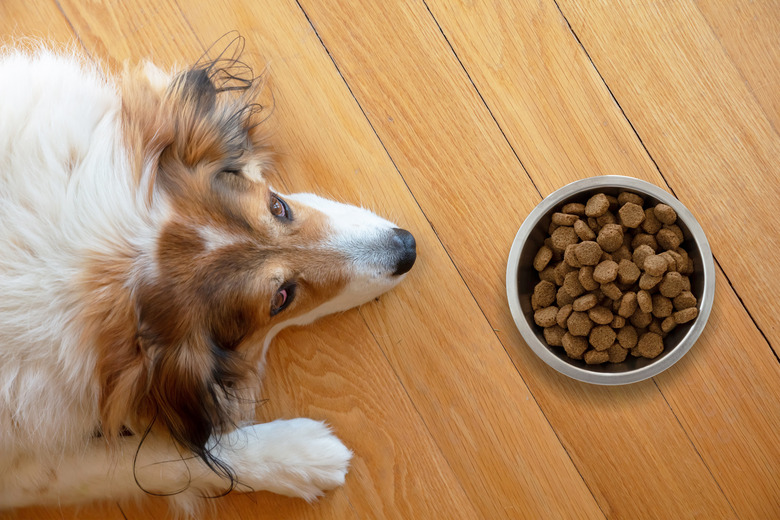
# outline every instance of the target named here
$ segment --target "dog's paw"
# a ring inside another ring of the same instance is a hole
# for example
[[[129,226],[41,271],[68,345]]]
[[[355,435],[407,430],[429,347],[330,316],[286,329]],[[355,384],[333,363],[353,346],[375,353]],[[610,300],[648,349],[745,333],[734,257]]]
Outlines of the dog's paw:
[[[261,489],[284,495],[298,497],[311,501],[324,493],[343,484],[352,454],[324,423],[300,418],[291,420],[282,420],[244,427],[230,435],[235,438],[230,449],[229,459],[237,474],[240,489],[248,491]]]

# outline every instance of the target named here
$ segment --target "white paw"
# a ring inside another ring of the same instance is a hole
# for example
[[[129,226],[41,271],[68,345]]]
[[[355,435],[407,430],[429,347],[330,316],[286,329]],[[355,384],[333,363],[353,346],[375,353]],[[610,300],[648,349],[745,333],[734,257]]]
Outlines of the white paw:
[[[307,419],[300,418],[291,420],[282,420],[244,427],[232,433],[220,443],[223,452],[236,472],[241,490],[246,491],[262,489],[289,496],[299,497],[311,501],[324,493],[343,484],[352,454],[324,423]]]

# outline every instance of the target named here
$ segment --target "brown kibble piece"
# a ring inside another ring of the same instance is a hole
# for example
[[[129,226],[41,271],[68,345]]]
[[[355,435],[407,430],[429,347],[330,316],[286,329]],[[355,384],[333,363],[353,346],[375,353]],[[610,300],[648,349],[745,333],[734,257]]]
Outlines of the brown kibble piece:
[[[585,295],[578,298],[573,302],[572,307],[574,311],[582,312],[587,311],[595,306],[598,302],[597,298],[593,293],[589,293]]]
[[[562,213],[573,214],[579,216],[585,216],[585,205],[580,203],[569,203],[564,205],[562,209]]]
[[[662,223],[659,221],[655,215],[653,208],[649,208],[644,210],[645,215],[645,219],[642,223],[641,228],[645,233],[652,235],[656,234],[662,227]]]
[[[614,317],[610,325],[613,329],[620,329],[626,325],[626,319],[620,316],[614,316]]]
[[[658,249],[658,243],[655,236],[643,233],[639,233],[632,239],[631,246],[636,249],[643,245],[649,246],[654,254]]]
[[[592,291],[599,288],[599,283],[593,279],[594,266],[584,266],[579,270],[578,279],[585,290]]]
[[[568,304],[561,307],[560,308],[556,316],[556,322],[561,328],[566,328],[566,322],[573,309],[572,304]]]
[[[629,320],[633,326],[639,329],[645,328],[651,323],[653,318],[651,313],[645,313],[638,308],[633,315],[629,319]]]
[[[661,324],[661,328],[664,333],[668,333],[676,327],[677,323],[674,319],[673,315],[669,317],[665,318]]]
[[[575,336],[567,332],[562,339],[562,345],[568,356],[574,359],[582,359],[583,355],[588,348],[588,340],[583,336]]]
[[[608,212],[601,216],[596,218],[598,225],[603,228],[605,226],[611,224],[617,224],[617,220],[615,216],[610,212]]]
[[[657,357],[663,350],[663,339],[660,335],[651,332],[647,332],[640,337],[636,348],[639,354],[643,357],[650,359]]]
[[[661,229],[656,235],[657,242],[663,249],[667,250],[671,250],[675,249],[681,245],[682,241],[674,231],[670,229]]]
[[[649,273],[643,273],[639,281],[639,285],[640,289],[646,290],[650,290],[660,283],[663,277],[650,275]]]
[[[554,230],[551,235],[552,246],[554,250],[563,252],[569,244],[576,244],[579,239],[576,233],[572,227],[562,226]]]
[[[543,269],[539,274],[541,281],[549,281],[555,283],[556,278],[555,275],[555,270],[553,266],[549,265]]]
[[[586,291],[578,279],[579,273],[578,271],[573,271],[566,274],[564,280],[563,287],[572,297],[576,298],[581,295]]]
[[[647,329],[650,332],[657,334],[663,338],[665,335],[661,327],[661,320],[655,317],[651,322]]]
[[[636,247],[633,253],[633,262],[641,269],[643,269],[645,259],[650,256],[655,254],[654,250],[650,246],[646,245],[641,245],[638,247]]]
[[[674,319],[677,324],[681,324],[686,323],[694,319],[698,316],[698,311],[697,307],[690,307],[685,309],[678,311],[673,314]]]
[[[640,290],[637,294],[637,299],[639,308],[644,312],[648,313],[652,311],[652,298],[649,292],[645,290]]]
[[[606,363],[609,359],[609,353],[605,350],[603,351],[591,350],[585,353],[584,358],[586,364],[591,365]]]
[[[614,342],[616,338],[616,333],[612,328],[606,325],[599,325],[592,329],[589,336],[589,342],[595,349],[600,351],[608,349]]]
[[[560,261],[555,267],[555,279],[554,281],[556,285],[563,285],[565,279],[565,275],[575,270],[574,268],[564,261]]]
[[[593,241],[583,241],[575,246],[575,251],[577,258],[582,265],[597,265],[603,252],[599,244]]]
[[[608,211],[610,205],[606,195],[602,193],[598,193],[590,198],[587,202],[585,208],[585,214],[589,217],[599,217]]]
[[[596,236],[595,232],[582,220],[577,220],[573,226],[575,231],[581,240],[586,241],[590,241],[595,240]]]
[[[575,251],[579,244],[571,244],[566,247],[564,254],[564,261],[571,266],[575,268],[579,268],[583,266],[582,265],[576,256]]]
[[[602,293],[610,299],[613,300],[618,300],[622,296],[622,292],[617,286],[617,285],[612,282],[604,284],[601,284],[601,289]]]
[[[672,301],[668,298],[660,294],[654,294],[652,297],[652,313],[654,317],[661,318],[665,318],[671,315],[673,308]]]
[[[626,325],[617,332],[616,338],[619,344],[624,348],[630,350],[636,346],[638,337],[636,329],[631,325]]]
[[[556,304],[559,308],[568,305],[572,304],[575,298],[569,294],[567,290],[563,287],[559,287],[556,296]]]
[[[645,218],[645,213],[641,206],[630,202],[628,202],[621,207],[618,213],[619,215],[621,224],[629,228],[638,228]]]
[[[552,304],[555,300],[557,289],[553,283],[546,281],[540,281],[534,288],[533,296],[540,307],[546,307]]]
[[[551,346],[563,346],[562,339],[566,333],[564,329],[557,325],[553,325],[544,329],[544,336],[547,343]]]
[[[643,265],[645,272],[653,276],[662,276],[666,272],[668,267],[668,263],[666,259],[658,255],[651,255],[646,258]]]
[[[683,287],[682,274],[675,272],[667,272],[659,286],[660,293],[668,298],[673,298],[677,296],[682,292]]]
[[[592,308],[588,311],[588,315],[591,320],[595,323],[599,325],[605,325],[610,324],[613,320],[613,313],[608,309],[602,306],[597,306]]]
[[[617,224],[605,224],[598,233],[597,240],[598,245],[606,252],[613,252],[620,248],[623,244],[623,234],[622,227]]]
[[[573,226],[576,221],[579,220],[578,216],[576,215],[564,213],[554,213],[552,216],[552,222],[560,226]]]
[[[607,351],[609,358],[608,357],[609,362],[614,363],[620,363],[624,361],[627,356],[628,350],[624,348],[618,343],[616,341]]]
[[[616,279],[618,272],[618,264],[610,259],[605,261],[601,262],[594,268],[593,279],[597,282],[601,284],[612,282]]]
[[[554,306],[550,306],[537,310],[534,314],[534,320],[536,324],[542,327],[550,327],[556,324],[556,318],[559,308]]]
[[[590,332],[593,326],[593,323],[585,312],[575,312],[577,311],[571,313],[567,321],[568,330],[572,335],[579,336],[587,336]]]
[[[626,259],[621,259],[618,265],[618,281],[623,284],[633,284],[637,282],[641,274],[639,267],[633,262]]]
[[[542,246],[537,253],[535,257],[533,262],[533,266],[536,271],[542,271],[548,264],[552,258],[553,254],[551,249],[546,246]]]
[[[688,308],[693,307],[697,305],[697,300],[695,296],[688,290],[682,292],[674,298],[673,303],[675,310],[682,310]]]
[[[641,207],[644,203],[644,199],[640,196],[634,193],[628,192],[620,192],[617,198],[618,204],[622,206],[628,203],[632,203]]]
[[[637,308],[637,297],[636,293],[632,292],[627,292],[623,295],[617,314],[622,317],[627,318],[633,315]]]
[[[670,225],[676,223],[677,215],[673,208],[665,204],[657,204],[654,209],[654,213],[657,219],[664,224]]]
[[[619,263],[624,260],[632,261],[632,255],[631,251],[625,243],[619,247],[616,251],[612,253],[613,260]],[[624,235],[625,238],[629,235]]]
[[[589,228],[595,232],[597,232],[600,228],[596,219],[592,217],[588,217],[587,220],[587,224]]]

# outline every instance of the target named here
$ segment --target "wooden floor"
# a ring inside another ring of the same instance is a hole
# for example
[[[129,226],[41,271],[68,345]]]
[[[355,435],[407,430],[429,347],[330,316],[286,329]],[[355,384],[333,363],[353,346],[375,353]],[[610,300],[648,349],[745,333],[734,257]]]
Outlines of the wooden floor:
[[[214,503],[218,519],[473,518],[780,519],[780,234],[780,2],[773,0],[685,0],[660,2],[553,0],[485,1],[289,0],[165,1],[1,0],[1,37],[32,36],[76,44],[112,67],[149,57],[163,66],[190,63],[224,33],[236,29],[247,38],[247,59],[258,71],[267,65],[276,108],[271,119],[280,156],[278,185],[284,192],[308,190],[373,208],[413,231],[418,241],[419,261],[401,288],[364,307],[279,336],[272,350],[261,420],[304,416],[328,421],[356,455],[344,486],[313,504],[263,493],[230,496]],[[623,174],[645,179],[674,193],[698,217],[713,247],[717,270],[717,295],[710,321],[700,340],[682,361],[655,379],[620,388],[597,387],[569,380],[547,368],[524,344],[510,317],[504,290],[505,262],[515,233],[526,215],[545,195],[575,179],[604,174]],[[21,519],[133,519],[165,517],[165,506],[153,501],[142,509],[107,504],[82,508],[27,509],[0,517]]]

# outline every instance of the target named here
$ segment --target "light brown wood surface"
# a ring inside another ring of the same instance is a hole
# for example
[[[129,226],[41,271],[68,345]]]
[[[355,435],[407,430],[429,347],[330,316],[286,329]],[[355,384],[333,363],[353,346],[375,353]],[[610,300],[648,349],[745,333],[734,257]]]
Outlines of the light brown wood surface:
[[[165,67],[190,64],[223,34],[236,29],[247,38],[246,60],[258,71],[267,66],[275,106],[270,120],[280,161],[272,179],[284,191],[310,191],[370,207],[414,232],[420,258],[402,287],[363,307],[281,335],[271,349],[260,420],[305,416],[328,421],[356,455],[345,485],[313,504],[264,493],[233,495],[212,504],[217,518],[780,518],[780,322],[775,296],[780,290],[780,235],[775,231],[780,198],[778,3],[736,0],[659,3],[557,0],[487,1],[274,0],[93,2],[1,0],[0,33],[5,43],[21,36],[46,37],[60,46],[70,41],[115,70],[124,62],[148,58]],[[672,192],[696,214],[710,240],[718,266],[717,295],[709,325],[689,355],[655,379],[623,388],[596,387],[572,381],[550,370],[525,346],[509,315],[504,288],[505,259],[518,226],[542,197],[574,179],[612,173],[637,176]],[[163,503],[151,500],[140,506],[94,505],[81,508],[33,508],[0,515],[4,518],[162,518],[168,514]]]

